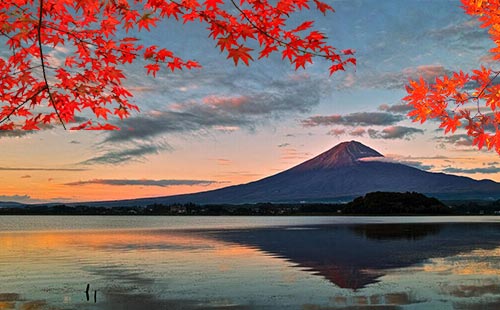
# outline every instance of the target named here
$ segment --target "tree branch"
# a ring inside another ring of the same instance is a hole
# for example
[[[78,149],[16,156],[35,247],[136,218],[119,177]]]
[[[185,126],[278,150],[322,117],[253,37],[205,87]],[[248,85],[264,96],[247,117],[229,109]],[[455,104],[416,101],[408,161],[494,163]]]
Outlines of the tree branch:
[[[56,114],[64,129],[66,130],[66,127],[55,104],[49,85],[46,73],[46,69],[44,61],[44,56],[43,52],[41,34],[41,30],[43,14],[43,0],[40,0],[39,13],[39,19],[37,28],[38,34],[38,43],[39,47],[40,55],[41,66],[43,74],[43,78],[46,86],[46,89],[48,93],[49,99],[54,109]]]
[[[33,99],[37,96],[42,92],[48,88],[46,84],[45,86],[42,87],[36,92],[35,93],[20,104],[19,104],[6,116],[2,119],[0,120],[0,124],[4,122],[11,117],[14,113],[28,102]]]
[[[272,36],[267,32],[254,23],[247,15],[236,3],[234,0],[231,0],[231,2],[236,9],[241,13],[245,20],[249,23],[251,27],[255,29],[261,33],[265,36],[269,38],[283,46],[290,46],[291,44],[282,40],[281,38],[277,38]],[[314,52],[315,51],[310,51],[294,47],[291,47],[295,50],[302,53],[325,58],[328,58],[327,55]]]
[[[494,80],[500,75],[500,71],[497,71],[495,75],[490,80],[482,89],[480,93],[476,96],[476,99],[479,99],[482,94],[483,94],[486,89],[487,88],[491,85]]]
[[[479,104],[479,100],[482,95],[485,91],[493,82],[500,74],[500,71],[495,72],[494,70],[495,74],[490,80],[481,90],[476,96],[472,97],[472,99],[476,101],[477,109],[477,113],[472,117],[474,118],[479,115],[480,116],[484,116],[482,112],[481,111]]]
[[[15,75],[24,73],[40,67],[42,66],[40,65],[34,65],[36,66],[32,66],[22,70],[15,71],[11,73],[7,73],[3,76],[2,77],[9,75]]]

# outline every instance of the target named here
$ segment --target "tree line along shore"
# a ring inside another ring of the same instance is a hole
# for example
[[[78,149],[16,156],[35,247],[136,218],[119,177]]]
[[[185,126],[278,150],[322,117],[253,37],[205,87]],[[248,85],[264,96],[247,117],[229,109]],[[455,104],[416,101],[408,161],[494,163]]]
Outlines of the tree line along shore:
[[[384,192],[374,192],[345,203],[267,203],[245,204],[223,204],[199,205],[191,203],[183,204],[152,204],[145,206],[138,206],[116,207],[59,204],[53,205],[27,205],[23,207],[8,207],[0,208],[0,215],[199,215],[215,216],[222,215],[272,216],[277,215],[340,215],[491,215],[500,214],[500,200],[492,201],[456,201],[446,204],[435,198],[431,198],[419,193],[411,192],[402,193]]]

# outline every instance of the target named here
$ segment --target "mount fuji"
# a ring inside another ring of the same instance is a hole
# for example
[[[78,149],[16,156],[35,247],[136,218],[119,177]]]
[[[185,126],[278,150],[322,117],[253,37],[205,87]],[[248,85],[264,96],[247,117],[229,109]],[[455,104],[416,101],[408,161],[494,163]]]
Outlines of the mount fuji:
[[[500,184],[490,180],[476,180],[471,178],[441,173],[428,172],[409,166],[400,163],[388,162],[383,155],[375,150],[356,141],[341,143],[321,154],[283,172],[250,183],[197,193],[161,197],[105,202],[106,205],[135,205],[183,203],[210,204],[234,204],[268,202],[278,203],[309,202],[333,202],[346,201],[369,192],[381,191],[392,192],[417,192],[441,199],[500,199]]]

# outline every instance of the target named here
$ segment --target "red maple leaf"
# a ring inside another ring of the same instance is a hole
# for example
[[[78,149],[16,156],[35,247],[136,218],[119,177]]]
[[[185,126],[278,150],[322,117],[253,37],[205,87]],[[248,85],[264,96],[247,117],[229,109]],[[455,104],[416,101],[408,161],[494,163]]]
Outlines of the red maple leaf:
[[[232,58],[236,66],[238,64],[239,60],[243,61],[248,67],[249,63],[249,60],[253,60],[253,59],[249,53],[249,52],[253,50],[253,49],[241,45],[237,48],[230,48],[228,53],[228,57],[226,58]]]

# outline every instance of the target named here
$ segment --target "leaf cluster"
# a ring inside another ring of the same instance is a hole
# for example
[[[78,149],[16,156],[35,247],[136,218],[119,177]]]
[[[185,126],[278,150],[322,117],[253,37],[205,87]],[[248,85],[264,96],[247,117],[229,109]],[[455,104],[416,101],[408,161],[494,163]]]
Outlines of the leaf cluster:
[[[406,88],[408,95],[402,99],[414,109],[407,114],[415,121],[423,123],[430,119],[440,120],[440,128],[443,128],[445,134],[449,132],[453,133],[459,128],[465,129],[467,135],[472,137],[472,143],[479,149],[485,147],[489,150],[493,149],[500,154],[500,132],[499,128],[500,120],[500,85],[496,80],[500,72],[483,66],[474,70],[470,74],[466,74],[462,71],[436,78],[434,82],[429,82],[421,78],[417,80],[410,80]],[[490,50],[492,60],[500,61],[500,2],[493,0],[462,0],[463,8],[467,14],[478,17],[482,28],[487,28],[492,40],[496,46]]]
[[[307,21],[292,29],[287,27],[287,22],[295,13],[312,8],[325,14],[334,8],[318,0],[245,0],[225,2],[221,0],[132,0],[9,0],[0,2],[0,35],[10,56],[0,58],[0,130],[37,130],[57,122],[71,125],[71,129],[106,130],[119,128],[109,121],[109,117],[125,118],[140,108],[131,100],[133,94],[123,85],[126,78],[124,65],[144,60],[146,74],[156,76],[161,70],[174,71],[202,67],[197,61],[183,59],[167,48],[159,45],[142,45],[138,37],[140,33],[157,27],[161,20],[172,18],[186,23],[199,22],[206,25],[217,47],[237,65],[241,62],[247,65],[256,58],[268,57],[272,52],[278,52],[297,69],[311,63],[314,56],[325,58],[331,63],[330,74],[343,69],[348,63],[355,64],[352,50],[338,51],[327,43],[327,35],[312,29],[313,21]],[[250,47],[259,45],[259,50]]]

